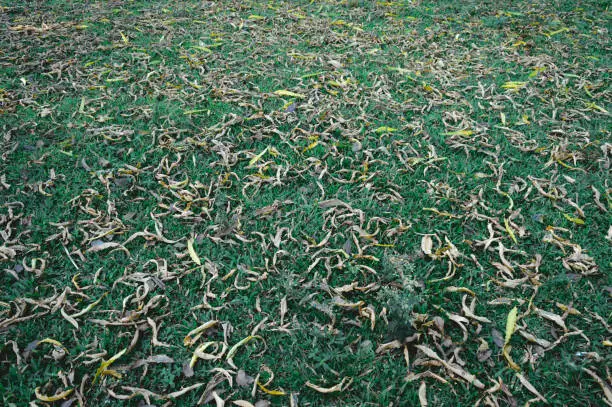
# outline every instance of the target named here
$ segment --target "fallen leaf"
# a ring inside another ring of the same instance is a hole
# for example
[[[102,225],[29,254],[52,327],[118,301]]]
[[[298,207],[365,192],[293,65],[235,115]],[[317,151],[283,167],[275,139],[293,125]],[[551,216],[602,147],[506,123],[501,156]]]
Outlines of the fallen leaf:
[[[302,99],[303,99],[306,97],[305,95],[286,90],[277,90],[273,92],[275,93],[274,94],[283,97],[281,96],[292,97]]]
[[[188,252],[192,260],[193,261],[199,266],[201,266],[201,261],[199,257],[195,251],[193,246],[194,240],[193,238],[188,240],[187,244],[188,250]]]
[[[35,394],[36,398],[42,401],[47,402],[53,402],[65,399],[66,398],[71,394],[74,392],[74,388],[58,393],[52,396],[47,396],[40,393],[40,387],[35,388]]]
[[[313,384],[309,381],[305,383],[306,386],[320,393],[328,394],[330,393],[341,392],[345,390],[352,383],[353,379],[349,377],[344,377],[341,382],[331,387],[326,388]]]
[[[424,381],[422,381],[419,387],[418,394],[421,407],[427,407],[428,405],[426,393],[426,385]]]

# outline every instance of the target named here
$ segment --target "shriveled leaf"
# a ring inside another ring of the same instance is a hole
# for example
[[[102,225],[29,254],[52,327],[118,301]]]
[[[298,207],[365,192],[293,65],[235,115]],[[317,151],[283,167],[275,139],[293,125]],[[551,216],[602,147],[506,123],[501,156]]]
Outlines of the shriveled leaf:
[[[211,320],[199,326],[188,333],[184,339],[184,346],[190,346],[194,344],[202,333],[207,330],[218,325],[219,321],[217,320]]]
[[[266,153],[269,149],[269,147],[266,147],[266,148],[252,158],[249,162],[249,166],[251,166],[258,162]]]
[[[187,244],[188,252],[192,260],[193,261],[199,266],[201,266],[201,261],[193,246],[194,240],[195,239],[188,239]]]
[[[309,381],[305,383],[306,386],[320,393],[328,394],[331,393],[341,392],[345,390],[352,383],[353,379],[349,377],[344,377],[341,382],[331,387],[323,387],[313,384]]]
[[[304,99],[306,96],[302,94],[301,94],[286,90],[277,90],[273,93],[279,96],[293,97],[295,98]]]
[[[535,312],[538,316],[539,316],[553,322],[560,327],[566,332],[568,331],[568,330],[563,319],[559,315],[537,308],[536,307]]]
[[[590,369],[583,367],[582,370],[588,374],[590,376],[599,384],[603,391],[604,395],[605,398],[608,404],[608,405],[612,405],[612,390],[609,383],[608,383],[602,379],[594,372]]]
[[[113,356],[109,359],[101,362],[100,366],[97,370],[93,379],[94,383],[96,382],[100,375],[106,374],[109,370],[108,368],[117,360],[127,352],[127,348],[125,348]],[[114,372],[111,372],[112,375],[117,376],[117,374],[112,374],[116,372],[112,371]]]
[[[275,390],[269,389],[262,384],[258,381],[256,383],[259,389],[263,391],[265,393],[274,396],[283,396],[287,394],[284,391],[280,390]]]
[[[425,255],[432,255],[433,241],[430,235],[426,235],[422,237],[421,244],[421,249]]]
[[[522,385],[539,399],[545,403],[549,403],[548,402],[536,389],[521,373],[516,373],[517,378],[518,378]]]
[[[472,135],[475,133],[471,130],[457,130],[459,131],[455,131],[442,133],[442,135],[447,136],[458,136],[467,137]]]
[[[390,127],[386,126],[381,126],[374,130],[376,134],[391,133],[392,133],[398,130],[395,128]]]
[[[37,399],[46,402],[53,402],[65,399],[66,398],[71,394],[73,393],[75,389],[74,388],[63,391],[52,396],[48,396],[40,393],[40,387],[35,388],[35,395]]]
[[[231,347],[227,354],[226,359],[228,363],[231,366],[233,366],[233,358],[237,352],[239,348],[245,345],[251,341],[257,339],[263,341],[264,341],[263,337],[262,337],[258,335],[249,335]]]

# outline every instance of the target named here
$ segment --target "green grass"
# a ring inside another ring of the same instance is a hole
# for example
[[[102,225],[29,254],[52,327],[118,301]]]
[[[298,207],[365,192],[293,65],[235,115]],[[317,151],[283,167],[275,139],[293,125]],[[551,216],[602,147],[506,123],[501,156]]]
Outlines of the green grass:
[[[18,406],[36,400],[35,389],[45,396],[76,389],[59,402],[130,405],[150,391],[152,404],[163,404],[168,394],[202,383],[170,402],[177,405],[196,405],[208,384],[222,399],[289,405],[292,397],[302,405],[418,405],[422,382],[430,405],[523,404],[534,397],[511,368],[494,338],[505,333],[508,313],[517,306],[519,318],[509,351],[521,374],[552,405],[603,405],[606,397],[597,377],[609,388],[611,251],[610,12],[605,1],[521,1],[502,7],[497,2],[409,1],[85,2],[1,2],[3,27],[0,32],[0,270],[0,389],[3,405]],[[200,344],[210,340],[229,349],[254,331],[262,337],[239,348],[233,359],[199,360],[189,376],[182,370]],[[478,389],[424,354],[422,345],[434,350],[440,358],[476,376],[486,388]],[[191,348],[182,344],[187,332],[212,319],[220,322]],[[238,369],[255,378],[282,396],[236,383]],[[109,368],[122,375],[94,377],[102,362],[127,349]],[[135,366],[136,361],[167,354],[174,362]],[[305,383],[327,388],[351,382],[339,391],[323,394]],[[425,234],[434,238],[431,256],[421,250]],[[401,348],[378,352],[379,345],[399,340]],[[274,95],[278,89],[305,95],[304,99]],[[98,252],[88,250],[102,243],[121,244]],[[155,345],[149,319],[157,325],[159,346]],[[542,347],[527,340],[530,335],[551,344]],[[509,82],[525,82],[515,90],[507,89]],[[196,256],[187,253],[191,238]],[[492,237],[489,251],[481,243]],[[77,314],[100,299],[86,314]],[[498,382],[504,388],[487,393]]]

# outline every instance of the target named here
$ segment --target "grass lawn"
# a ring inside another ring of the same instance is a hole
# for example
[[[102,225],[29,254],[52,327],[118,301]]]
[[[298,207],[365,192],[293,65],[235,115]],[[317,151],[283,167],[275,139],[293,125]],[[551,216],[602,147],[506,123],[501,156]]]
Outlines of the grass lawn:
[[[611,12],[607,1],[332,1],[26,1],[0,0],[0,404],[4,406],[44,405],[313,406],[612,406],[611,372],[612,261]]]

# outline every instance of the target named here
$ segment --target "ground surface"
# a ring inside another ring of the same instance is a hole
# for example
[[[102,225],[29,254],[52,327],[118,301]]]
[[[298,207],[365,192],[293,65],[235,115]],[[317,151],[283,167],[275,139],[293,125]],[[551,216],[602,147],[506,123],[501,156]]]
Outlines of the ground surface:
[[[19,2],[2,0],[0,38],[0,124],[2,131],[0,174],[0,395],[3,406],[53,403],[65,405],[223,404],[324,405],[514,405],[537,404],[599,406],[609,402],[611,260],[610,13],[603,1],[490,2],[259,1],[207,1]]]

